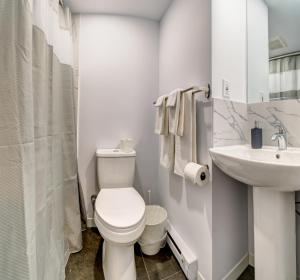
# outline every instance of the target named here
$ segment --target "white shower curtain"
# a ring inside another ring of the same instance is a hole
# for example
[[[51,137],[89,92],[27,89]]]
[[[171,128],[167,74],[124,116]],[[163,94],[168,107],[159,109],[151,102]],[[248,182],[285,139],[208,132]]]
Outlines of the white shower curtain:
[[[65,278],[64,269],[68,255],[81,249],[81,227],[78,192],[76,153],[76,101],[74,93],[72,27],[71,15],[68,9],[61,8],[57,0],[0,0],[0,7],[0,204],[0,280],[59,280]]]
[[[300,99],[300,55],[286,56],[288,57],[279,58],[271,60],[269,64],[270,70],[269,80],[270,94],[270,100],[283,99]]]

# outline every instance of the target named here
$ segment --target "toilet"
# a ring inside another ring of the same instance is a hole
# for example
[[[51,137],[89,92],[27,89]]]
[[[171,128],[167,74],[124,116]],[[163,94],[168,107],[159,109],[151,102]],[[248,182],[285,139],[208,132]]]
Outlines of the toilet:
[[[136,280],[136,271],[134,253],[134,245],[144,231],[145,225],[145,202],[133,186],[136,152],[133,150],[126,152],[119,149],[97,149],[96,153],[97,161],[97,174],[100,190],[95,203],[95,223],[104,241],[102,256],[103,256],[103,267],[104,275],[106,280]]]

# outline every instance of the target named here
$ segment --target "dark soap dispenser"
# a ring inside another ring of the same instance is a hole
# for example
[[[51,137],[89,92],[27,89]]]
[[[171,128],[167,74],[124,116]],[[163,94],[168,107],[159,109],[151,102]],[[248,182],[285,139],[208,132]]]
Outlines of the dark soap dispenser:
[[[255,127],[251,129],[251,145],[253,149],[261,149],[262,147],[262,128],[259,128],[259,124],[258,121],[255,121]]]

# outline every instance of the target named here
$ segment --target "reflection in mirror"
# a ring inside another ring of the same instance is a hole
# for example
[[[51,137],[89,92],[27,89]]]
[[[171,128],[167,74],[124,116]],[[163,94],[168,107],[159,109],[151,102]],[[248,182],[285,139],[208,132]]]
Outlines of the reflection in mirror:
[[[270,100],[299,99],[300,97],[300,0],[247,0],[247,13],[248,59],[248,103],[266,102]]]

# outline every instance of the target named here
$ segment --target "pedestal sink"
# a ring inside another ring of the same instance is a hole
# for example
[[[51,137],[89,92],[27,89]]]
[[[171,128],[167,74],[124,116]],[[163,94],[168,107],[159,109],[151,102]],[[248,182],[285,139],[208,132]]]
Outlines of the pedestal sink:
[[[246,184],[253,186],[254,220],[255,265],[255,280],[296,280],[296,252],[295,215],[295,196],[294,191],[300,190],[300,148],[290,148],[284,151],[279,151],[274,147],[267,147],[255,150],[246,145],[239,145],[235,146],[219,147],[210,149],[211,156],[215,164],[226,174]]]

